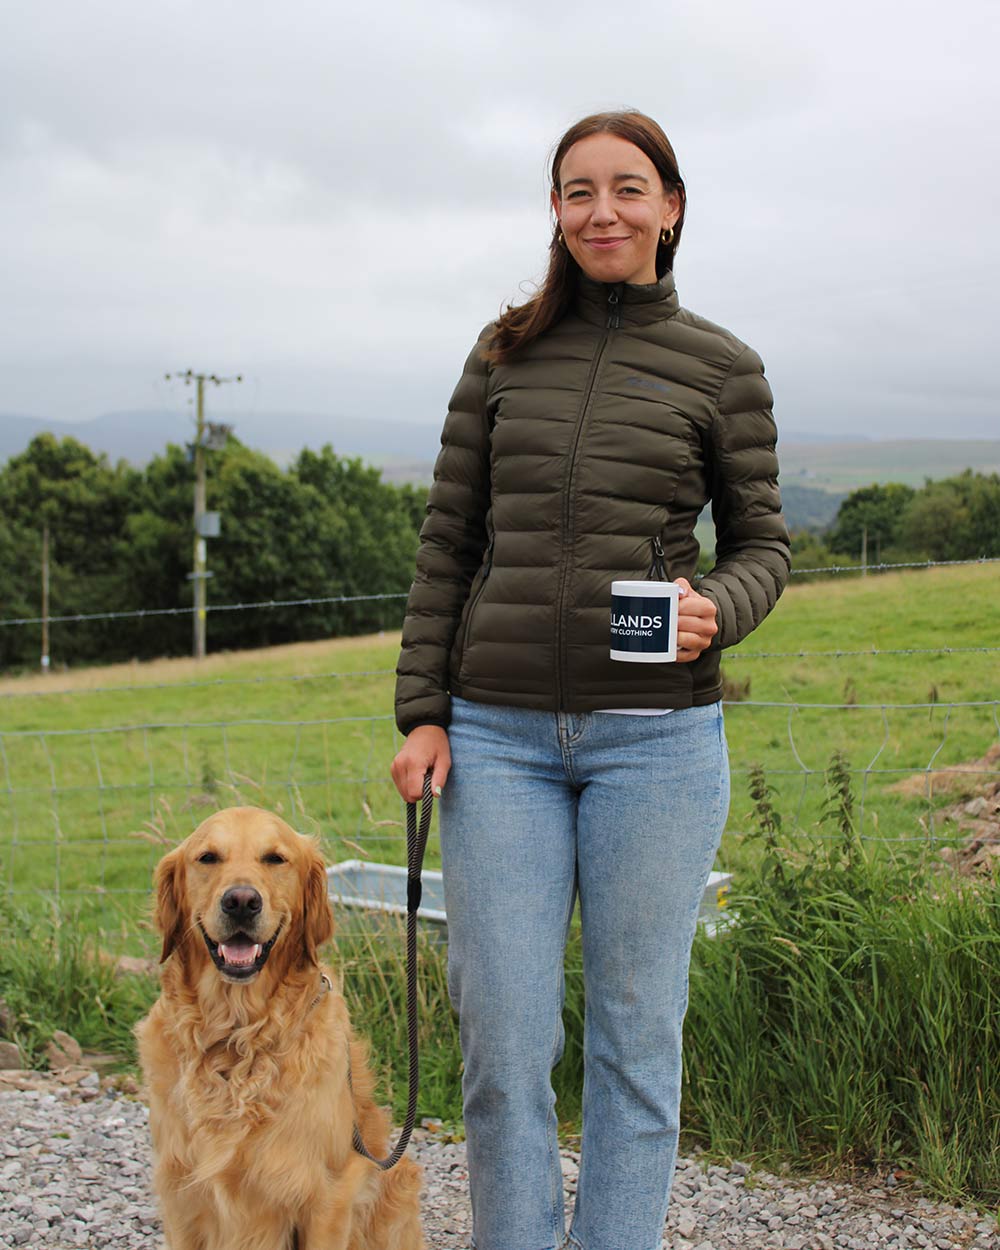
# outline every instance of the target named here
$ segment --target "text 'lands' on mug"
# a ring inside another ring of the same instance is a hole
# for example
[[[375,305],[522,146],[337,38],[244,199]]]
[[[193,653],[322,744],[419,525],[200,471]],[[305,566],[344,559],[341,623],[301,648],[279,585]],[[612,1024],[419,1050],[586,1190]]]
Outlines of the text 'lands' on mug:
[[[612,581],[611,610],[611,658],[622,661],[656,663],[675,662],[677,647],[677,610],[680,588],[676,583],[668,582],[629,580]]]

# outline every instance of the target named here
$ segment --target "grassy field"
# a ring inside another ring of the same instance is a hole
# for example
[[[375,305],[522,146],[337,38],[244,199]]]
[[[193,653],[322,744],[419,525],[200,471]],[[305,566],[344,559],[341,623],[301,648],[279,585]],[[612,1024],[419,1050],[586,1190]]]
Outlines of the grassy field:
[[[320,834],[331,860],[361,857],[405,863],[399,802],[388,778],[388,765],[399,743],[390,712],[398,636],[388,634],[209,657],[204,663],[174,660],[0,680],[0,888],[27,903],[44,891],[79,903],[100,927],[146,942],[136,927],[153,865],[161,853],[211,811],[241,801],[273,807],[299,828]],[[719,865],[737,872],[746,858],[746,771],[754,762],[763,765],[794,828],[813,828],[826,800],[823,773],[834,750],[845,752],[855,773],[861,833],[887,840],[950,835],[934,818],[933,770],[921,794],[897,795],[889,787],[908,775],[978,758],[997,738],[1000,683],[996,652],[940,653],[939,648],[991,647],[1000,610],[1000,583],[994,565],[834,579],[790,588],[769,620],[725,661],[725,675],[739,697],[726,708],[734,777],[733,802]],[[928,654],[872,655],[871,650],[930,649]],[[821,656],[822,651],[869,652],[864,655]]]
[[[995,1206],[1000,1199],[999,896],[990,882],[973,883],[939,871],[937,849],[955,833],[940,820],[944,769],[981,757],[999,738],[1000,667],[994,647],[1000,595],[996,565],[793,583],[769,621],[726,659],[727,725],[734,775],[733,802],[718,865],[734,872],[734,925],[695,940],[682,1105],[687,1141],[720,1156],[825,1170],[903,1168],[937,1194]],[[152,977],[114,975],[113,961],[94,957],[94,935],[104,953],[154,954],[157,943],[146,921],[150,872],[161,852],[209,812],[234,802],[262,803],[321,836],[330,857],[404,861],[402,811],[386,772],[398,741],[390,715],[397,637],[386,635],[230,655],[0,680],[0,930],[0,985],[25,1054],[39,1064],[53,1027],[66,1027],[85,1044],[135,1060],[130,1028],[157,993]],[[342,930],[336,952],[353,1018],[372,1043],[385,1097],[402,1111],[406,1052],[400,931]],[[426,938],[421,954],[421,1113],[457,1122],[461,1112],[457,1027],[448,1003],[444,950]],[[566,1053],[555,1075],[560,1119],[569,1133],[579,1132],[584,997],[578,935],[567,950]],[[825,776],[836,751],[849,761],[852,816]],[[767,802],[750,801],[750,772],[764,768]],[[780,833],[768,837],[764,808],[781,815]]]

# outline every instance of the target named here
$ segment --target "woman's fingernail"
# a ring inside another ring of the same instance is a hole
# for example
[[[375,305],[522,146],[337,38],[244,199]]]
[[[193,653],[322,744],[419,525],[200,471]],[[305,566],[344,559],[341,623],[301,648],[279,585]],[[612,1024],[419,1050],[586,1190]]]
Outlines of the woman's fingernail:
[[[437,797],[440,797],[442,793],[442,786],[438,785],[433,788],[434,795]]]

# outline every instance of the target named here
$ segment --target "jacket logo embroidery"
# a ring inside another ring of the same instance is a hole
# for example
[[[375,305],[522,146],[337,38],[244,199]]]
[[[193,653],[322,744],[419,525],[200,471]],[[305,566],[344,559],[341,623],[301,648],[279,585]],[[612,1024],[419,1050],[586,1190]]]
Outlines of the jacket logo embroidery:
[[[662,382],[636,375],[629,375],[625,380],[625,384],[649,390],[654,390],[663,393],[669,393],[671,389],[668,385]]]

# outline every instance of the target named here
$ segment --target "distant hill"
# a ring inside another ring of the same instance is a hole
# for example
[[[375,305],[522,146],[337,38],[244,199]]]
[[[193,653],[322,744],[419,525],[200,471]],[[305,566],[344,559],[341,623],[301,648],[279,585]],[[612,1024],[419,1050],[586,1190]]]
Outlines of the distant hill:
[[[830,492],[800,485],[796,482],[788,483],[783,478],[780,484],[783,512],[790,530],[825,530],[833,521],[846,494]]]
[[[1000,440],[945,439],[882,440],[851,435],[846,439],[790,431],[782,433],[778,447],[783,492],[791,521],[795,528],[820,525],[832,518],[843,494],[873,482],[903,482],[920,487],[926,478],[948,477],[968,468],[983,472],[1000,472]],[[380,466],[387,481],[429,484],[439,444],[441,425],[355,418],[329,414],[228,411],[209,415],[232,424],[240,441],[273,457],[284,466],[304,447],[318,449],[328,441],[339,455],[358,457]],[[166,410],[141,410],[106,414],[84,422],[69,422],[0,413],[0,462],[23,450],[36,434],[47,431],[59,437],[72,436],[113,461],[123,458],[137,465],[145,463],[169,442],[183,444],[192,437],[192,420],[188,413]]]
[[[330,442],[338,454],[380,463],[386,459],[432,464],[439,446],[440,426],[423,423],[394,422],[305,413],[208,411],[209,418],[231,424],[241,442],[267,454],[281,464],[287,464],[304,447],[317,449]],[[58,437],[72,436],[97,453],[105,452],[112,462],[122,458],[138,465],[144,464],[170,443],[183,444],[193,437],[193,422],[190,414],[167,410],[139,410],[105,414],[91,420],[72,422],[0,413],[0,462],[23,450],[37,433],[50,432]]]
[[[846,441],[821,443],[797,441],[793,437],[780,439],[778,448],[782,488],[795,484],[825,491],[843,493],[874,483],[901,482],[919,488],[927,478],[938,479],[953,476],[968,468],[983,473],[1000,472],[1000,440],[931,439]]]

